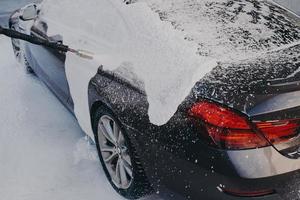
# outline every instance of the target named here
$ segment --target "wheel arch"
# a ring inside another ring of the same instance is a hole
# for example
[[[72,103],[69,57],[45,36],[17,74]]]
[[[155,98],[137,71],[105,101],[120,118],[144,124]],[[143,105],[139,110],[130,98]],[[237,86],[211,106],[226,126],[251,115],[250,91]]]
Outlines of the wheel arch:
[[[90,121],[91,125],[93,125],[95,114],[98,108],[102,106],[103,106],[109,109],[114,113],[112,107],[102,99],[97,99],[93,101],[92,101],[90,105]],[[95,130],[93,130],[93,131],[95,135]],[[93,126],[92,127],[93,129]]]
[[[151,177],[155,177],[150,170],[148,173],[149,168],[148,161],[149,156],[143,157],[153,150],[149,149],[145,149],[147,146],[147,141],[151,140],[148,138],[154,138],[155,132],[156,131],[150,130],[148,115],[148,104],[146,95],[115,80],[113,76],[110,76],[98,70],[98,72],[91,80],[88,87],[88,92],[90,116],[90,122],[93,128],[94,129],[93,124],[95,115],[99,107],[103,106],[109,109],[117,118],[123,126],[134,150],[135,150],[136,156],[140,158],[139,163],[145,172],[145,176],[149,179],[152,184],[157,182]],[[97,131],[93,130],[94,135]]]
[[[138,135],[138,133],[133,133],[133,129],[135,131],[137,130],[129,124],[127,123],[126,119],[125,119],[128,114],[131,115],[131,113],[128,109],[124,111],[119,105],[120,102],[117,102],[113,101],[117,98],[118,99],[122,99],[122,97],[126,96],[127,93],[122,93],[112,92],[110,91],[114,88],[109,87],[110,83],[115,84],[113,81],[111,83],[106,77],[100,76],[98,74],[90,81],[88,91],[88,96],[90,116],[90,123],[95,137],[96,131],[97,130],[94,130],[93,124],[95,119],[95,115],[97,111],[101,106],[105,107],[111,111],[113,115],[117,118],[124,127],[125,128],[129,138],[133,141],[136,141],[136,135]],[[133,148],[138,148],[136,142],[134,142],[133,146],[135,147]],[[120,96],[116,97],[115,96],[116,94],[120,94]]]

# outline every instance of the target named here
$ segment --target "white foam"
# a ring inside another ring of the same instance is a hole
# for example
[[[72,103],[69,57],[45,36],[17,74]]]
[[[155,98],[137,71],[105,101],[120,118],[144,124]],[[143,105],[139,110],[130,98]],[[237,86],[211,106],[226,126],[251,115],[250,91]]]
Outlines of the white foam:
[[[104,69],[112,71],[117,69],[125,62],[130,64],[130,68],[144,84],[149,104],[149,110],[148,112],[150,120],[153,124],[160,125],[165,124],[173,115],[176,111],[178,106],[188,94],[195,83],[215,66],[216,62],[207,57],[202,57],[195,54],[196,45],[184,40],[184,36],[180,32],[176,30],[168,23],[161,21],[158,15],[149,8],[147,4],[143,3],[138,3],[130,5],[126,5],[120,1],[104,0],[76,0],[75,4],[73,0],[46,0],[44,3],[44,17],[48,20],[49,29],[48,34],[62,34],[64,38],[64,42],[75,48],[82,49],[86,49],[93,52],[97,55],[94,60],[90,61],[68,54],[66,62],[66,71],[71,93],[75,106],[75,112],[78,120],[85,132],[92,136],[88,106],[87,90],[89,81],[96,73],[99,66],[103,65]]]
[[[276,31],[266,25],[269,21],[265,16],[272,15],[272,10],[265,1],[259,1],[261,7],[259,11],[260,17],[257,22],[250,22],[255,19],[248,13],[257,9],[253,3],[248,3],[243,6],[243,12],[236,14],[235,10],[240,7],[240,3],[235,3],[231,6],[226,6],[226,0],[185,1],[181,0],[134,0],[134,4],[127,5],[120,0],[45,0],[43,12],[49,26],[49,34],[63,34],[64,42],[75,48],[89,50],[96,54],[94,61],[84,60],[68,54],[66,64],[66,69],[72,97],[75,103],[75,111],[79,122],[85,131],[92,136],[90,125],[90,114],[88,109],[87,88],[91,77],[95,75],[99,66],[103,64],[104,70],[117,71],[123,70],[131,73],[121,73],[127,80],[132,78],[132,74],[141,81],[146,93],[149,104],[148,114],[151,122],[157,125],[163,125],[171,118],[176,111],[178,106],[189,93],[194,84],[213,68],[217,65],[215,60],[231,62],[259,55],[282,45],[276,38],[282,38]],[[276,15],[275,19],[282,19]],[[288,18],[283,20],[287,20],[296,21]],[[294,31],[299,31],[296,27]]]

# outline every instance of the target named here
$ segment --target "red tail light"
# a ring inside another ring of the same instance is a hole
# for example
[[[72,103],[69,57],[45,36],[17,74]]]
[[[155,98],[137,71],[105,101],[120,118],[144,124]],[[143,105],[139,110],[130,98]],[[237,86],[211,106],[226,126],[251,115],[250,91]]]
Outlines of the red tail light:
[[[223,107],[214,103],[204,101],[196,104],[191,108],[189,112],[190,116],[203,120],[207,130],[208,135],[218,147],[226,149],[244,149],[257,148],[262,147],[270,145],[265,138],[254,132],[251,128],[247,118],[244,117],[237,114],[231,110]]]
[[[259,122],[255,122],[255,123],[257,127],[272,144],[276,144],[285,142],[297,136],[298,136],[299,123],[299,119],[294,119],[290,120],[279,120],[273,121]]]
[[[247,149],[263,147],[271,144],[275,145],[289,141],[298,136],[299,134],[300,119],[283,120],[265,121],[254,121],[253,124],[262,133],[259,133],[251,128],[251,124],[246,117],[242,116],[231,110],[214,103],[205,101],[194,104],[189,111],[189,115],[202,120],[206,128],[209,138],[211,138],[214,144],[221,148],[228,149]]]

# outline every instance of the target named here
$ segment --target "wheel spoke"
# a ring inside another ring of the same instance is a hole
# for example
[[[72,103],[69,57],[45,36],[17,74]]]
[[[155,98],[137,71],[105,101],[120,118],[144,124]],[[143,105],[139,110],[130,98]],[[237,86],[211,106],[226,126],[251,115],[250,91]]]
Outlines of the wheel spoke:
[[[106,119],[103,118],[101,121],[100,127],[104,136],[105,136],[105,138],[113,144],[116,145],[116,139],[114,135],[113,131],[110,124],[110,120]]]
[[[113,122],[113,128],[114,138],[117,140],[114,140],[118,143],[119,138],[121,134],[120,135],[120,130],[116,122]]]
[[[117,157],[118,154],[115,152],[114,152],[104,160],[106,163],[111,163],[112,160]]]
[[[116,180],[115,181],[119,184],[121,184],[120,173],[120,158],[117,162],[116,166],[115,177]]]
[[[125,187],[128,183],[128,180],[126,174],[124,163],[122,159],[119,159],[120,176],[121,183],[124,187],[125,184]]]
[[[125,142],[123,134],[119,134],[118,140],[118,144],[121,145],[125,145]]]
[[[130,165],[124,158],[123,161],[124,167],[129,176],[132,178],[133,174],[131,163]]]
[[[132,165],[130,157],[126,152],[124,155],[123,153],[123,159],[131,168]]]
[[[108,146],[101,148],[101,152],[107,152],[111,153],[115,152],[115,148],[113,147]]]

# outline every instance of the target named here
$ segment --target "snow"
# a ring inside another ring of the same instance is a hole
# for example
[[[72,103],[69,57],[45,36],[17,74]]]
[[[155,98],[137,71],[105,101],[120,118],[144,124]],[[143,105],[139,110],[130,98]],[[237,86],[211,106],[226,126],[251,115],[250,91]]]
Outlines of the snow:
[[[72,96],[75,101],[75,112],[81,126],[86,133],[92,137],[88,107],[87,90],[88,83],[101,64],[105,70],[116,71],[121,67],[138,79],[146,93],[149,104],[148,116],[151,122],[156,125],[163,125],[171,118],[176,111],[178,106],[185,98],[193,87],[195,83],[203,77],[215,67],[217,62],[228,62],[240,60],[258,55],[276,48],[300,40],[299,27],[294,25],[300,22],[282,13],[287,12],[275,7],[266,1],[245,1],[209,0],[202,1],[196,0],[185,1],[181,0],[136,0],[128,1],[128,5],[121,1],[103,0],[91,0],[87,2],[83,0],[62,0],[46,0],[43,4],[43,16],[49,24],[48,35],[63,34],[64,42],[80,49],[86,49],[95,53],[95,59],[91,61],[82,61],[69,54],[66,63],[70,88]],[[78,63],[85,67],[74,72],[74,69]],[[121,75],[126,77],[127,73]]]
[[[152,123],[159,125],[166,123],[197,81],[216,66],[216,61],[236,61],[263,53],[285,48],[300,43],[292,40],[286,41],[272,29],[265,29],[264,24],[269,23],[265,18],[253,24],[248,22],[254,19],[249,15],[256,5],[245,5],[239,17],[221,15],[217,17],[215,13],[223,14],[234,13],[241,5],[235,4],[229,8],[224,8],[224,0],[214,0],[216,6],[207,11],[208,1],[191,1],[174,0],[170,1],[154,0],[137,0],[135,4],[127,5],[117,1],[105,0],[91,0],[87,2],[82,0],[46,0],[44,7],[44,16],[48,22],[50,35],[63,34],[65,43],[73,47],[93,51],[95,60],[86,60],[68,53],[66,70],[71,92],[75,105],[75,112],[81,128],[93,139],[93,135],[90,125],[90,115],[88,107],[87,87],[90,80],[102,64],[105,70],[113,71],[146,91],[149,103],[149,117]],[[1,63],[0,86],[0,109],[2,113],[0,121],[0,195],[3,200],[68,199],[122,199],[112,189],[106,179],[100,165],[95,148],[81,130],[77,122],[37,78],[26,75],[15,63],[10,43],[0,38]],[[263,5],[260,15],[266,16],[274,14]],[[288,25],[291,34],[299,35],[299,28]],[[241,26],[248,30],[250,37],[245,40]],[[237,32],[234,42],[229,39]],[[285,23],[290,24],[289,19],[283,19]],[[281,20],[282,16],[274,16]],[[87,17],[86,10],[90,11]],[[227,20],[232,20],[230,24]]]
[[[157,14],[145,3],[140,3],[129,5],[122,3],[122,1],[100,0],[92,0],[87,2],[84,0],[77,0],[75,4],[73,0],[52,0],[43,2],[43,17],[48,21],[50,35],[59,33],[63,35],[65,44],[71,44],[74,48],[91,50],[96,55],[93,61],[80,60],[72,55],[67,55],[66,67],[67,74],[72,96],[75,101],[75,111],[80,123],[84,130],[88,135],[92,135],[87,100],[87,86],[90,80],[96,73],[99,66],[103,65],[104,69],[111,71],[119,70],[120,67],[128,66],[127,70],[136,75],[143,83],[149,104],[148,114],[151,122],[157,125],[163,125],[171,118],[176,111],[179,104],[183,101],[197,81],[214,67],[216,66],[215,60],[207,57],[197,55],[195,52],[196,46],[186,41],[181,33],[175,30],[170,23],[162,22]],[[79,62],[82,66],[75,74],[74,69]]]
[[[86,199],[93,200],[105,199],[106,200],[119,200],[123,199],[113,190],[106,179],[99,162],[95,147],[89,143],[74,117],[66,110],[56,98],[36,77],[26,74],[24,69],[17,64],[13,55],[11,44],[6,38],[0,37],[0,56],[1,60],[0,71],[0,108],[1,112],[0,119],[0,194],[1,200],[38,200],[42,199],[47,200],[63,200],[67,199],[78,200]]]
[[[272,0],[269,1],[261,0],[250,1],[246,0],[237,1],[233,0],[176,0],[135,0],[132,2],[146,2],[155,12],[159,13],[162,20],[172,23],[175,29],[184,33],[185,39],[198,45],[197,54],[202,55],[211,56],[215,58],[219,61],[223,61],[240,60],[246,58],[250,55],[256,55],[280,46],[285,45],[300,39],[299,32],[299,26],[295,27],[298,22],[287,15],[283,15],[284,11],[271,4]],[[280,26],[288,30],[283,34],[284,31],[280,30]]]

